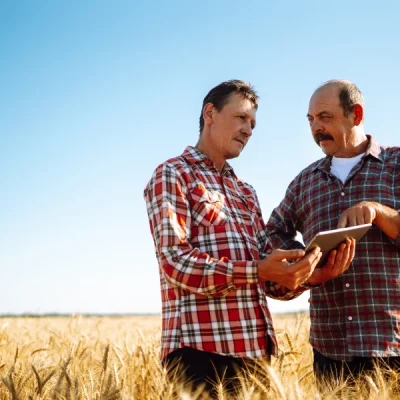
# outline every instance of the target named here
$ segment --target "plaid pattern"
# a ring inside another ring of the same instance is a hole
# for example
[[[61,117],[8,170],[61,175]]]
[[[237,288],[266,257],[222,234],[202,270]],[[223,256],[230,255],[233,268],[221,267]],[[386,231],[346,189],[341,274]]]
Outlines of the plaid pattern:
[[[265,227],[256,193],[252,187],[237,178],[227,162],[221,174],[216,170],[212,161],[196,149],[189,146],[181,156],[168,160],[156,169],[144,192],[151,231],[154,240],[160,275],[162,302],[162,359],[174,350],[186,346],[209,352],[245,358],[267,358],[270,354],[277,355],[277,344],[265,295],[265,284],[259,282],[257,269],[259,260],[265,257],[268,249]],[[296,296],[277,284],[270,284],[269,289],[274,297],[292,298]]]
[[[313,347],[324,355],[337,360],[350,361],[353,356],[372,357],[400,356],[400,238],[393,240],[388,237],[374,224],[367,234],[356,246],[356,255],[348,271],[341,276],[325,283],[319,288],[311,290],[310,309],[311,324],[310,341]],[[344,183],[330,173],[331,156],[326,157],[312,164],[301,172],[290,184],[283,201],[273,212],[267,224],[267,229],[274,247],[289,248],[304,248],[301,243],[293,241],[297,230],[301,233],[306,244],[319,232],[336,228],[340,216],[343,211],[361,201],[375,201],[392,208],[396,210],[400,210],[400,147],[379,146],[369,135],[369,144],[366,154],[352,170]]]

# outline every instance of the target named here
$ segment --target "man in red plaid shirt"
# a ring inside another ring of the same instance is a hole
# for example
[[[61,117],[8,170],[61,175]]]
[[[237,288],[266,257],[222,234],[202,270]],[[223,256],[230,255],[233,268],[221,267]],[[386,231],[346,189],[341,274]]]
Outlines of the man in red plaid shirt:
[[[311,327],[310,340],[314,350],[314,369],[318,379],[322,379],[327,375],[336,377],[356,375],[365,370],[371,370],[376,362],[398,368],[400,367],[400,223],[400,148],[379,145],[373,137],[365,134],[363,125],[364,115],[364,99],[358,87],[349,81],[333,80],[326,83],[316,90],[311,98],[307,115],[314,140],[326,155],[303,170],[291,183],[282,202],[273,212],[267,224],[267,229],[275,248],[305,248],[302,244],[295,241],[296,232],[300,232],[306,244],[320,231],[369,223],[374,223],[372,227],[358,244],[351,267],[341,276],[323,283],[316,272],[309,278],[308,285],[319,285],[311,291],[310,306]]]
[[[181,156],[168,160],[157,167],[144,192],[149,220],[159,266],[162,300],[162,341],[161,358],[172,376],[177,373],[174,367],[178,361],[192,383],[205,384],[209,390],[220,381],[228,386],[240,369],[254,365],[253,359],[266,359],[277,354],[277,344],[265,295],[283,299],[294,298],[308,288],[300,286],[313,275],[315,266],[320,258],[319,248],[304,256],[304,250],[276,250],[268,254],[270,248],[256,193],[252,187],[238,178],[226,160],[239,156],[251,136],[256,123],[258,97],[251,86],[242,81],[234,80],[222,83],[211,90],[204,99],[200,119],[200,139],[195,147],[188,146]],[[326,279],[334,277],[347,269],[354,254],[354,242],[348,241],[330,259],[324,270]]]

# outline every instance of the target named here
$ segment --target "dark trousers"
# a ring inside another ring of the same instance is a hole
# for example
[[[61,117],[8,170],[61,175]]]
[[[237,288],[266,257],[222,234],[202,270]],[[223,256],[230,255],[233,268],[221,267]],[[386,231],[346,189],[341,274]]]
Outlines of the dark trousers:
[[[163,364],[167,369],[168,377],[171,382],[178,382],[191,390],[195,390],[202,385],[205,397],[208,398],[217,397],[216,385],[221,383],[226,393],[233,395],[241,391],[240,377],[247,372],[252,373],[257,373],[261,368],[260,363],[254,360],[221,355],[197,350],[189,347],[185,347],[172,352],[164,359]]]
[[[328,379],[339,380],[349,379],[349,383],[353,383],[362,373],[371,372],[377,367],[383,370],[391,369],[400,371],[400,357],[353,357],[353,361],[345,361],[335,360],[325,356],[313,348],[314,362],[313,360],[314,373],[318,384],[321,385]]]

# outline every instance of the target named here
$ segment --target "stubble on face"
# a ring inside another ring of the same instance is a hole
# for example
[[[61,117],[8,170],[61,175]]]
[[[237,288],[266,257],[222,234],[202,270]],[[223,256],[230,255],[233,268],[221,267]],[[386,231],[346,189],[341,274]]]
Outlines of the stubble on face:
[[[329,86],[317,90],[313,95],[310,100],[309,108],[307,116],[309,120],[313,138],[316,143],[326,155],[334,155],[338,152],[341,153],[343,149],[347,135],[351,134],[351,125],[349,120],[345,115],[339,99],[339,91],[337,87],[333,86]]]
[[[220,149],[221,153],[226,160],[238,157],[248,142],[256,123],[256,110],[252,102],[244,98],[239,94],[234,94],[229,101],[220,112],[216,116],[216,124],[214,128],[214,137],[216,144]]]

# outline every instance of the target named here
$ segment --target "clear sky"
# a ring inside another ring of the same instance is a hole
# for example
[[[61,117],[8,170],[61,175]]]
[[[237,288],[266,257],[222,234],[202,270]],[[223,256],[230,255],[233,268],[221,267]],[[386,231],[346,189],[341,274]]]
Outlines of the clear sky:
[[[167,158],[180,154],[187,145],[194,145],[198,137],[198,120],[203,98],[212,87],[227,79],[242,79],[252,82],[261,97],[256,128],[248,145],[240,157],[232,161],[236,173],[256,187],[266,220],[283,196],[287,186],[300,170],[323,155],[312,139],[306,118],[309,97],[319,84],[331,78],[349,79],[358,84],[366,99],[366,130],[382,143],[399,145],[399,133],[396,124],[400,89],[399,22],[400,7],[398,1],[237,1],[233,0],[175,1],[17,1],[0,2],[0,313],[93,312],[160,312],[158,270],[142,192],[155,167]],[[268,301],[273,312],[307,309],[307,295],[291,302]]]

